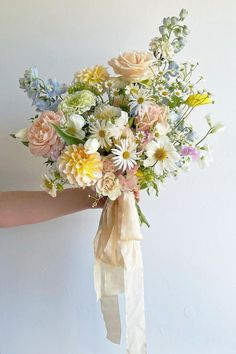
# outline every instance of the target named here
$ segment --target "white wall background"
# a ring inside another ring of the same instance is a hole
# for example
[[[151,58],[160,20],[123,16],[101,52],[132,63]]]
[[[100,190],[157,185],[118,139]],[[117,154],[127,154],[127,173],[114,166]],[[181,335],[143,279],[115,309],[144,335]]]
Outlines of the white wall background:
[[[199,61],[201,65],[199,74],[204,73],[207,78],[207,86],[215,92],[216,104],[212,107],[199,107],[199,117],[213,111],[216,120],[223,120],[227,127],[226,133],[210,138],[214,149],[214,161],[206,171],[194,167],[191,173],[181,176],[178,181],[171,181],[162,190],[159,198],[142,196],[142,206],[151,224],[151,229],[143,229],[144,240],[142,244],[145,268],[145,289],[147,330],[149,354],[236,354],[236,295],[235,166],[236,111],[235,106],[235,64],[236,60],[235,39],[235,0],[182,0],[157,1],[125,0],[110,1],[106,0],[55,0],[27,1],[1,0],[0,22],[1,26],[0,37],[0,190],[37,189],[40,183],[41,163],[32,157],[24,146],[10,138],[9,134],[24,126],[31,113],[30,102],[18,87],[18,78],[28,66],[37,65],[43,78],[51,76],[69,82],[77,69],[98,63],[105,64],[108,59],[124,50],[146,50],[150,39],[156,33],[162,17],[177,14],[182,7],[186,7],[190,12],[187,22],[191,28],[190,42],[178,59]],[[92,241],[95,234],[99,218],[99,212],[94,210],[37,225],[0,230],[0,354],[120,354],[125,352],[124,339],[120,347],[106,341],[104,328],[93,287],[93,254]]]

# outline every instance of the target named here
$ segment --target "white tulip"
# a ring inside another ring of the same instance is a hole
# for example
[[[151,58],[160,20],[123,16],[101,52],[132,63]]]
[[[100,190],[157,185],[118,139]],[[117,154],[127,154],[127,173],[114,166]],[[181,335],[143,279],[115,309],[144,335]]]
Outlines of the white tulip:
[[[89,138],[84,145],[85,148],[89,154],[96,152],[99,148],[100,146],[99,141],[95,138]]]
[[[15,138],[16,138],[23,142],[28,142],[28,136],[27,138],[28,128],[23,128],[21,129],[15,134]]]

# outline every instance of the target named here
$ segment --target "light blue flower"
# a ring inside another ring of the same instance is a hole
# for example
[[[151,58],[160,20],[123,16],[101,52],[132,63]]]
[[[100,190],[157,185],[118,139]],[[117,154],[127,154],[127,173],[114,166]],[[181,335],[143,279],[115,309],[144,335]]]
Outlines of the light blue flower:
[[[62,84],[57,81],[58,80],[52,79],[48,79],[45,83],[45,90],[48,97],[52,97],[59,96],[67,91],[67,87],[66,84]]]
[[[37,111],[44,111],[46,110],[57,111],[58,106],[61,101],[62,100],[58,100],[54,101],[43,98],[37,98],[33,101],[33,105],[35,105]]]

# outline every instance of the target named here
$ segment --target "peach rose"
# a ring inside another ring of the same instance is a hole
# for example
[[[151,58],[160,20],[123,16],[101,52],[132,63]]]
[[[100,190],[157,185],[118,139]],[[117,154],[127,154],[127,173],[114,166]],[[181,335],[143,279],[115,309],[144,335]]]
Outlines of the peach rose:
[[[137,123],[139,128],[143,130],[151,130],[155,125],[155,127],[159,134],[165,134],[169,132],[170,126],[169,128],[168,117],[168,111],[166,107],[160,106],[156,104],[153,104],[149,106],[147,111],[141,116],[137,117]]]
[[[152,75],[150,68],[151,63],[152,65],[153,58],[153,54],[148,52],[139,52],[133,51],[135,52],[127,52],[123,54],[116,58],[112,58],[108,63],[113,69],[115,73],[121,75],[125,79],[130,82],[135,82],[147,79]]]
[[[43,111],[37,119],[35,119],[32,125],[28,131],[27,135],[29,142],[29,148],[32,154],[36,156],[39,156],[47,158],[50,158],[55,161],[58,157],[60,152],[63,148],[64,144],[60,137],[56,133],[51,123],[59,124],[62,117],[62,113],[56,113],[52,111]]]

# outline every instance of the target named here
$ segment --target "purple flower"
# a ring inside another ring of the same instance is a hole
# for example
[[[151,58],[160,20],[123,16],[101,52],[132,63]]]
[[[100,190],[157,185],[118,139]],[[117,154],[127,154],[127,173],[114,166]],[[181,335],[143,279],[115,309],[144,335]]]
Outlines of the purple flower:
[[[198,160],[200,156],[200,152],[196,149],[194,147],[188,146],[187,147],[186,145],[182,147],[181,155],[184,156],[190,156],[192,159],[194,161]]]

